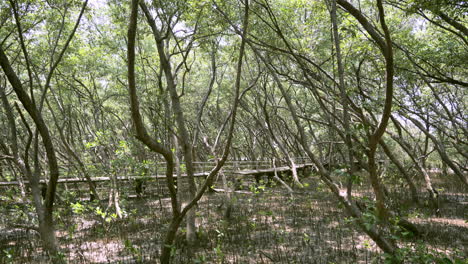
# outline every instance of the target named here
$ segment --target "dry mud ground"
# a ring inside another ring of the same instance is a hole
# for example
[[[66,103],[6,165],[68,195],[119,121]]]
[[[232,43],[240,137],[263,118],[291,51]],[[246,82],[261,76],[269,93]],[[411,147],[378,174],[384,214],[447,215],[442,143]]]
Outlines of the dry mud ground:
[[[290,195],[280,186],[266,187],[244,179],[243,190],[232,195],[233,208],[229,220],[223,219],[225,192],[209,193],[200,201],[197,211],[199,245],[188,247],[184,241],[182,228],[173,252],[173,263],[382,263],[381,254],[372,241],[350,222],[336,200],[314,175],[301,180],[308,186]],[[72,186],[61,194],[57,207],[58,235],[64,258],[67,263],[157,263],[162,239],[170,216],[170,209],[163,181],[148,183],[143,199],[126,194],[135,192],[129,186],[121,188],[121,206],[125,214],[124,219],[118,219],[110,213],[104,214],[108,202],[92,203],[75,199],[80,192]],[[415,206],[409,203],[407,188],[395,185],[390,191],[390,202],[395,211],[409,216],[411,221],[417,224],[423,232],[422,236],[404,238],[402,246],[415,249],[424,254],[444,254],[451,258],[466,259],[468,246],[468,194],[454,179],[450,185],[435,184],[441,191],[441,215],[436,217],[426,205]],[[22,223],[33,216],[25,204],[11,204],[2,214],[0,240],[0,263],[48,263],[35,232],[11,227],[15,223]],[[364,184],[355,188],[355,199],[372,200],[371,191]],[[107,187],[102,186],[102,196],[106,195]]]

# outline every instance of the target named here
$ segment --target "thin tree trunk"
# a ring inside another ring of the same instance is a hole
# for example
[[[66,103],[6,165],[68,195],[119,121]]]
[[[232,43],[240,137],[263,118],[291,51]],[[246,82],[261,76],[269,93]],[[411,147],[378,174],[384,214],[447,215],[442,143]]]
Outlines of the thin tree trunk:
[[[137,134],[137,138],[154,151],[163,155],[167,163],[166,171],[167,183],[171,196],[173,215],[169,229],[166,234],[162,247],[160,259],[162,264],[166,264],[170,262],[172,248],[176,233],[183,218],[187,213],[202,197],[212,179],[220,170],[228,158],[231,145],[239,100],[240,83],[242,68],[242,64],[245,48],[245,38],[242,38],[237,66],[237,70],[233,103],[233,108],[230,127],[227,136],[226,143],[223,154],[208,176],[205,182],[200,188],[190,203],[179,212],[178,207],[177,194],[174,187],[173,172],[173,155],[171,151],[149,136],[143,123],[139,108],[139,104],[136,89],[135,66],[135,47],[137,26],[138,6],[138,0],[132,0],[131,5],[131,12],[128,33],[128,46],[127,50],[128,68],[128,76],[131,112]],[[155,23],[151,15],[143,1],[140,5],[150,25],[155,28]],[[247,29],[249,9],[248,1],[245,1],[245,13],[243,26],[245,34]]]
[[[186,206],[193,198],[190,194],[190,190],[191,186],[189,177],[186,176],[182,177],[181,159],[182,157],[180,147],[179,140],[175,134],[173,137],[174,138],[175,152],[174,158],[175,164],[175,170],[177,178],[177,191],[180,203],[179,206],[179,210]],[[195,215],[191,215],[194,210],[188,212],[186,219],[186,238],[190,245],[191,244],[195,243],[196,238],[196,234]],[[188,173],[185,171],[186,175]]]
[[[7,117],[8,123],[10,130],[10,136],[11,150],[13,157],[13,161],[20,169],[20,173],[15,175],[17,179],[22,199],[26,198],[26,192],[22,174],[23,175],[28,175],[24,173],[25,165],[22,159],[19,154],[18,145],[17,133],[15,120],[14,119],[12,107],[10,105],[6,96],[4,87],[0,87],[0,95],[4,110]],[[0,166],[1,168],[1,163]]]
[[[92,180],[84,164],[76,153],[71,147],[68,143],[63,132],[63,130],[59,125],[58,121],[47,99],[46,103],[51,110],[52,116],[60,136],[60,138],[67,151],[78,164],[80,169],[85,177],[85,179],[88,184],[90,192],[90,200],[92,201],[95,199],[100,200],[99,196],[96,189],[96,184]]]
[[[379,143],[385,153],[395,165],[398,169],[401,174],[408,184],[411,194],[412,200],[417,204],[419,203],[418,194],[418,192],[413,180],[411,178],[398,159],[396,158],[388,147],[383,140],[382,138]]]
[[[397,247],[393,242],[394,241],[388,239],[374,227],[367,228],[363,219],[360,211],[345,195],[341,195],[338,187],[331,179],[328,172],[310,149],[308,140],[304,130],[300,123],[298,116],[292,103],[290,98],[286,93],[281,82],[276,74],[262,54],[261,54],[251,42],[248,43],[255,53],[261,60],[264,63],[274,79],[284,98],[292,118],[299,133],[299,140],[304,150],[317,168],[321,179],[325,183],[344,206],[349,214],[356,219],[358,224],[376,243],[383,251],[391,255],[395,254]],[[285,43],[293,56],[296,56],[287,42]],[[284,37],[279,29],[278,32],[284,41]],[[300,58],[296,58],[298,62],[302,62]]]
[[[375,156],[378,144],[386,129],[391,113],[393,94],[393,78],[394,74],[393,61],[393,55],[392,42],[388,28],[386,24],[384,10],[382,0],[377,0],[377,5],[380,24],[384,32],[384,39],[381,36],[363,14],[357,9],[345,0],[337,0],[337,2],[359,21],[359,22],[377,43],[385,60],[386,77],[385,100],[381,119],[375,131],[370,135],[368,149],[367,153],[368,157],[369,175],[372,187],[376,196],[376,205],[379,218],[384,221],[387,221],[389,215],[385,203],[385,196],[377,172],[377,166]]]
[[[262,106],[263,113],[265,117],[266,128],[269,132],[270,136],[279,148],[282,153],[286,156],[289,162],[292,173],[292,176],[294,184],[300,188],[303,188],[303,185],[300,181],[297,172],[297,168],[295,163],[293,159],[290,155],[288,151],[285,147],[283,143],[278,139],[273,130],[273,128],[270,119],[269,114],[266,108],[267,97],[268,95],[266,91],[265,92],[265,100]],[[257,121],[261,127],[265,130],[264,126],[261,122]],[[273,148],[273,144],[270,143],[270,144]]]
[[[179,144],[176,134],[173,135],[174,153],[174,168],[176,177],[177,185],[177,192],[178,200],[184,202],[184,200],[186,200],[185,194],[187,191],[188,186],[188,182],[185,182],[185,179],[182,178],[181,163],[181,156]],[[179,210],[181,210],[180,206],[183,206],[180,204],[179,206]]]
[[[288,153],[288,158],[290,165],[292,173],[292,176],[293,180],[295,186],[296,184],[299,188],[303,188],[304,187],[302,183],[300,182],[297,171],[297,167],[293,158],[292,159]]]
[[[197,189],[195,182],[194,175],[193,158],[192,147],[183,111],[180,102],[180,97],[177,91],[176,85],[172,71],[172,67],[165,48],[163,40],[154,20],[142,1],[141,5],[146,16],[153,33],[160,61],[160,66],[164,73],[167,87],[171,100],[171,104],[175,120],[177,125],[179,138],[178,138],[184,158],[184,162],[186,166],[186,171],[188,183],[187,200],[192,200],[195,196]],[[187,242],[192,245],[195,244],[196,240],[195,213],[189,213],[187,216],[187,230],[186,234]]]
[[[221,176],[223,187],[225,191],[225,199],[224,203],[225,207],[224,213],[223,215],[224,219],[228,220],[231,219],[232,209],[233,211],[233,206],[232,191],[228,184],[226,176],[223,169],[220,169],[219,174]]]
[[[411,117],[406,117],[415,124],[426,136],[430,138],[444,163],[448,165],[454,172],[465,186],[468,186],[468,182],[466,178],[459,168],[452,161],[447,154],[447,153],[443,144],[438,140],[426,129],[424,127],[419,121]]]
[[[383,251],[389,254],[394,255],[396,251],[397,247],[392,241],[388,239],[374,227],[367,228],[363,219],[360,211],[346,195],[342,195],[339,188],[332,180],[329,175],[329,173],[315,155],[309,148],[307,136],[303,128],[300,123],[299,119],[290,98],[287,94],[279,79],[270,68],[271,67],[262,55],[252,46],[254,51],[270,70],[275,81],[284,97],[290,113],[295,124],[299,132],[299,139],[302,146],[307,155],[316,166],[321,179],[330,189],[332,192],[344,206],[349,214],[356,219],[358,224],[376,243]]]
[[[345,84],[344,77],[344,70],[341,53],[340,40],[338,29],[336,0],[332,0],[331,17],[333,28],[333,38],[336,51],[337,65],[338,69],[339,83],[339,88],[340,92],[341,102],[343,106],[343,127],[345,135],[344,141],[345,141],[347,155],[345,155],[346,159],[347,167],[348,180],[347,185],[347,194],[350,200],[352,198],[352,194],[353,174],[355,171],[353,151],[353,146],[351,138],[351,133],[349,121],[350,121],[349,112],[349,107]]]
[[[276,160],[277,159],[273,158],[272,163],[272,165],[274,169],[274,175],[273,179],[275,180],[286,188],[291,195],[292,195],[294,191],[293,190],[290,186],[283,181],[278,175],[278,173],[276,167]]]
[[[113,207],[114,207],[115,213],[118,217],[118,218],[122,218],[123,217],[121,208],[120,207],[119,191],[117,177],[117,172],[112,172],[110,176],[111,180],[110,182],[111,184],[111,189],[109,194],[109,198],[108,205],[106,211],[108,211]]]
[[[434,207],[437,213],[438,211],[438,195],[437,191],[433,188],[431,179],[425,168],[423,163],[419,161],[411,149],[408,143],[404,141],[402,137],[398,137],[390,133],[389,133],[394,141],[398,143],[401,147],[407,154],[413,162],[416,168],[421,174],[425,183],[429,196],[430,201]],[[402,129],[399,123],[396,119],[392,117],[393,122],[398,129]]]
[[[49,130],[41,114],[29,96],[24,90],[21,82],[11,66],[9,61],[1,46],[0,49],[0,64],[15,92],[22,104],[33,120],[41,136],[46,152],[49,169],[50,177],[45,200],[44,203],[44,208],[40,207],[35,208],[38,213],[39,225],[39,229],[44,248],[53,258],[53,262],[58,262],[61,260],[55,258],[58,252],[58,248],[55,236],[53,217],[53,207],[55,199],[57,183],[59,175],[59,172],[55,149]],[[32,187],[36,183],[39,188],[39,180],[33,175],[34,182],[30,182]],[[35,206],[39,206],[36,202]]]

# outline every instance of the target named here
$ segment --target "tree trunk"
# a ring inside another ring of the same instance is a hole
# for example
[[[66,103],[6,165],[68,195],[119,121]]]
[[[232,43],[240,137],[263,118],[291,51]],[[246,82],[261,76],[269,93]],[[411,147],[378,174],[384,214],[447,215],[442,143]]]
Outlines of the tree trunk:
[[[281,83],[281,82],[271,69],[268,63],[262,55],[253,47],[254,51],[270,70],[285,100],[294,122],[299,132],[299,141],[307,155],[316,166],[321,179],[330,189],[334,195],[338,198],[341,203],[345,207],[348,214],[354,218],[367,235],[369,235],[384,252],[393,255],[395,254],[397,247],[392,241],[388,239],[374,227],[367,228],[363,219],[360,211],[347,196],[341,195],[338,187],[331,179],[328,172],[310,149],[307,137],[303,128],[301,125],[294,106],[291,101],[290,97],[286,94],[285,90]]]
[[[91,201],[96,200],[94,199],[100,200],[99,196],[96,189],[96,184],[92,180],[84,164],[81,160],[77,153],[76,153],[68,143],[63,132],[62,126],[61,128],[55,115],[52,111],[52,108],[47,100],[46,99],[46,103],[51,110],[52,116],[60,136],[60,138],[67,151],[76,162],[78,163],[79,167],[83,174],[87,183],[88,183],[90,194],[90,199]]]
[[[44,215],[38,215],[39,220],[40,222],[42,218],[44,222],[39,224],[45,226],[39,229],[42,230],[41,237],[44,248],[51,256],[56,256],[58,251],[58,247],[56,242],[53,221],[53,209],[59,172],[55,149],[49,130],[41,114],[29,96],[24,90],[21,82],[11,66],[9,60],[0,45],[0,64],[15,92],[22,104],[33,120],[41,136],[46,153],[50,176],[44,203],[44,209],[40,208],[36,208],[37,213],[44,210]],[[38,177],[36,180],[37,188],[39,187]],[[36,178],[35,174],[32,178]]]
[[[447,153],[443,144],[438,140],[426,129],[424,127],[419,121],[411,117],[406,117],[415,124],[426,136],[430,138],[444,163],[448,165],[454,172],[465,186],[468,186],[468,182],[466,178],[459,168],[454,164],[447,154]]]
[[[186,171],[188,183],[187,200],[192,200],[195,196],[197,189],[195,182],[194,175],[193,158],[192,147],[183,111],[180,103],[180,99],[172,71],[172,67],[163,42],[163,38],[160,37],[160,33],[155,23],[148,13],[147,19],[152,29],[160,61],[160,66],[164,73],[167,87],[171,100],[172,109],[178,130],[178,138],[184,158],[184,162],[186,166]],[[191,212],[187,214],[187,231],[186,236],[189,244],[194,244],[196,240],[195,213]]]
[[[298,175],[297,171],[297,167],[294,160],[290,156],[288,153],[288,158],[290,165],[292,173],[292,176],[293,180],[295,186],[296,184],[299,188],[303,188],[304,187],[300,181]]]
[[[106,211],[108,211],[113,207],[114,207],[116,215],[117,215],[119,219],[123,217],[119,202],[119,190],[118,185],[117,174],[116,172],[112,172],[110,176],[111,180],[110,182],[111,184],[110,188],[108,205]]]
[[[210,172],[205,182],[200,188],[189,204],[180,211],[178,209],[177,194],[174,188],[173,173],[173,154],[171,151],[149,136],[144,125],[139,108],[139,104],[136,89],[135,66],[135,48],[137,25],[138,10],[139,0],[132,0],[131,5],[131,12],[128,33],[127,63],[131,113],[137,134],[137,138],[154,151],[163,155],[167,163],[166,174],[168,187],[170,191],[173,214],[172,220],[162,246],[162,252],[160,258],[162,264],[169,263],[174,239],[182,218],[196,205],[203,195],[212,179],[220,170],[228,158],[231,145],[239,100],[239,96],[242,67],[242,62],[244,54],[246,39],[242,38],[237,66],[237,70],[231,120],[231,122],[227,136],[226,143],[222,157],[218,161],[216,165]],[[139,3],[154,33],[157,45],[161,45],[161,40],[157,29],[156,24],[144,2]],[[245,1],[245,13],[243,25],[245,34],[247,29],[249,9],[248,1]],[[161,54],[160,58],[163,60],[162,64],[164,64],[165,54]],[[187,145],[183,145],[184,153],[187,153]],[[185,164],[193,165],[190,157],[185,156],[191,160]],[[159,52],[162,47],[158,47]],[[167,66],[162,68],[168,69]],[[167,77],[171,77],[169,73]],[[194,168],[186,168],[189,170]]]
[[[381,139],[379,143],[386,154],[395,165],[398,169],[398,170],[402,175],[408,184],[411,194],[412,199],[416,204],[419,203],[418,194],[418,192],[413,180],[411,178],[406,171],[403,166],[397,158],[396,158],[388,147],[382,139]]]
[[[278,174],[276,167],[276,160],[275,157],[272,161],[272,165],[274,169],[274,175],[273,179],[275,180],[286,188],[291,195],[294,193],[292,192],[294,192],[292,188],[279,177]]]
[[[17,133],[16,128],[16,124],[14,119],[12,107],[10,105],[6,96],[4,88],[0,86],[0,95],[4,110],[7,117],[8,123],[10,130],[9,136],[11,141],[11,150],[13,157],[13,161],[20,169],[20,174],[15,173],[16,179],[17,179],[22,199],[26,198],[26,190],[23,179],[23,175],[27,176],[23,172],[23,168],[25,165],[22,159],[19,154],[18,145]],[[0,175],[3,174],[3,167],[0,163]]]
[[[344,78],[344,70],[341,53],[340,40],[338,29],[338,25],[336,11],[337,7],[336,4],[336,0],[332,0],[331,17],[333,28],[333,38],[336,51],[337,65],[338,69],[339,81],[340,98],[343,106],[343,127],[345,135],[344,139],[346,147],[346,159],[348,176],[347,189],[347,196],[351,199],[352,195],[353,175],[355,171],[353,151],[353,144],[351,138],[350,122],[349,111],[349,107],[347,95]]]

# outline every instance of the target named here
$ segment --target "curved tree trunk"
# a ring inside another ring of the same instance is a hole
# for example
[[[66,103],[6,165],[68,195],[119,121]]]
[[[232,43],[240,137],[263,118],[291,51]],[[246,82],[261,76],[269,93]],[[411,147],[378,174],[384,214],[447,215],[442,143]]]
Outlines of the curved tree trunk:
[[[434,145],[441,158],[444,162],[446,164],[451,168],[465,186],[468,186],[468,182],[464,174],[463,173],[453,161],[448,156],[444,146],[438,139],[434,136],[417,120],[411,117],[406,117],[421,130],[426,136],[430,138]]]
[[[398,170],[402,175],[408,184],[411,194],[412,201],[416,203],[416,204],[419,203],[418,194],[418,192],[416,186],[414,182],[408,174],[404,167],[398,159],[393,154],[389,148],[382,139],[381,139],[379,143],[385,153],[395,165],[398,169]]]
[[[242,38],[237,66],[237,70],[231,120],[230,127],[227,136],[226,143],[222,157],[218,161],[215,167],[212,169],[204,183],[190,202],[180,212],[178,208],[177,194],[174,187],[173,170],[174,165],[172,151],[150,137],[145,128],[139,108],[139,103],[136,91],[135,64],[135,48],[137,25],[138,10],[139,0],[132,0],[131,5],[131,12],[128,31],[128,38],[127,59],[130,102],[132,117],[137,134],[137,138],[150,148],[153,151],[162,154],[167,163],[166,172],[167,185],[170,191],[173,214],[170,226],[167,232],[162,246],[162,250],[160,258],[161,263],[166,264],[170,262],[172,247],[177,231],[184,216],[195,206],[209,186],[212,180],[222,167],[228,158],[231,145],[239,100],[239,95],[242,66],[242,62],[245,49],[245,38]],[[151,27],[155,29],[155,22],[152,20],[151,15],[144,2],[139,2]],[[249,9],[248,1],[245,1],[245,13],[243,26],[245,34],[247,29]],[[159,33],[156,29],[153,33]],[[155,34],[156,39],[160,38]]]
[[[23,179],[23,175],[29,178],[28,174],[26,170],[26,165],[19,153],[18,147],[17,130],[12,108],[9,103],[5,93],[5,88],[0,86],[0,99],[3,105],[4,110],[7,117],[8,124],[10,129],[10,135],[9,133],[11,148],[11,153],[14,164],[20,169],[20,173],[15,175],[20,189],[21,197],[24,199],[26,196],[26,191]]]
[[[338,186],[331,179],[328,171],[324,167],[322,163],[318,160],[316,156],[310,149],[306,133],[301,125],[294,106],[291,101],[291,99],[287,94],[278,77],[274,73],[271,67],[263,56],[251,44],[251,46],[254,51],[270,70],[275,81],[284,98],[292,118],[299,132],[299,141],[307,155],[312,161],[318,169],[318,172],[322,181],[329,187],[332,192],[339,200],[341,204],[345,207],[347,212],[355,219],[360,227],[364,230],[367,235],[372,238],[383,251],[389,254],[394,255],[396,251],[397,247],[392,241],[388,239],[374,227],[367,228],[363,219],[360,211],[346,195],[342,195]]]
[[[384,37],[383,39],[369,21],[365,18],[361,12],[345,0],[337,0],[338,5],[339,4],[358,20],[359,22],[377,43],[385,60],[386,78],[385,98],[384,107],[381,119],[375,131],[370,135],[368,149],[367,153],[368,157],[369,174],[371,182],[376,198],[377,211],[380,219],[386,221],[388,217],[388,211],[385,204],[385,196],[377,172],[377,166],[375,158],[376,151],[380,140],[384,133],[388,124],[391,114],[393,95],[393,78],[394,74],[393,61],[393,53],[391,37],[385,21],[385,17],[383,5],[381,0],[377,0],[378,13],[381,26],[384,32]]]
[[[350,126],[349,105],[346,90],[344,78],[344,69],[342,61],[340,42],[340,39],[338,30],[336,10],[337,8],[336,4],[336,0],[332,0],[331,17],[333,28],[333,38],[336,51],[336,55],[338,71],[339,81],[339,86],[341,103],[343,106],[343,127],[345,135],[344,139],[346,147],[346,158],[348,178],[347,189],[347,195],[351,200],[352,194],[353,174],[355,171],[353,149],[353,143],[352,143]]]
[[[72,148],[68,143],[63,132],[63,130],[60,126],[57,119],[55,115],[52,111],[52,109],[48,101],[46,99],[46,103],[51,110],[52,116],[61,140],[67,151],[70,155],[78,164],[78,166],[82,172],[89,187],[90,196],[90,200],[92,201],[96,199],[96,200],[100,200],[99,196],[96,189],[96,184],[92,180],[86,168],[86,167],[78,155]]]
[[[282,84],[272,67],[262,54],[257,50],[253,43],[249,42],[248,43],[255,53],[267,67],[285,100],[289,111],[299,133],[299,137],[298,138],[304,150],[318,169],[319,174],[323,182],[329,187],[332,192],[344,206],[349,214],[355,219],[359,225],[377,244],[383,251],[391,255],[394,255],[398,247],[392,240],[387,238],[378,230],[375,227],[367,228],[361,214],[360,210],[348,199],[347,195],[342,195],[337,185],[331,179],[328,171],[323,166],[314,153],[310,150],[307,136],[301,124],[297,113],[294,106],[291,101]],[[294,56],[298,63],[302,64],[302,61],[292,50],[289,44],[285,39],[280,29],[275,25],[280,38],[284,41],[291,55]],[[385,127],[381,124],[379,127],[378,132],[383,134]],[[381,44],[385,45],[385,43],[378,34],[374,34],[378,37],[376,41],[381,41]],[[340,5],[346,4],[350,5],[349,3],[343,0],[337,0]],[[366,27],[370,26],[369,22],[365,26]],[[391,97],[386,99],[391,102]],[[375,33],[375,30],[369,34]],[[364,18],[366,22],[368,21]]]
[[[416,157],[414,152],[411,149],[408,143],[403,140],[401,136],[397,137],[389,133],[394,141],[398,143],[401,147],[407,154],[413,162],[416,168],[421,174],[425,183],[429,196],[430,201],[437,214],[439,211],[438,194],[436,190],[433,188],[432,183],[430,176],[425,168],[424,164]],[[393,122],[398,129],[401,129],[400,125],[398,121],[392,117]]]
[[[164,40],[161,36],[156,24],[145,4],[142,1],[140,4],[144,12],[148,22],[152,30],[156,44],[160,62],[160,66],[164,73],[167,87],[171,100],[172,109],[178,130],[178,142],[180,143],[181,151],[184,157],[184,162],[186,166],[186,171],[188,184],[188,188],[186,191],[187,197],[187,201],[193,199],[197,191],[197,187],[195,183],[194,172],[192,146],[180,100],[180,95],[178,94],[176,85],[172,71],[173,70],[164,44]],[[196,241],[195,212],[190,212],[187,216],[187,228],[186,237],[189,244],[194,244]]]
[[[276,167],[276,160],[275,157],[272,161],[272,165],[274,169],[274,174],[273,179],[275,180],[286,188],[291,195],[294,193],[293,189],[281,179],[278,175]]]
[[[23,88],[21,82],[12,68],[10,63],[1,46],[0,49],[0,63],[3,70],[20,101],[33,120],[41,136],[46,152],[50,176],[43,208],[39,204],[38,202],[35,203],[39,221],[39,230],[44,248],[52,257],[54,262],[60,261],[55,257],[58,252],[57,240],[56,242],[55,235],[53,217],[53,207],[55,199],[56,189],[59,173],[58,165],[53,142],[48,128],[43,119],[41,114]],[[35,179],[31,182],[31,186],[35,184],[39,187],[39,179]],[[36,178],[34,174],[32,178]]]

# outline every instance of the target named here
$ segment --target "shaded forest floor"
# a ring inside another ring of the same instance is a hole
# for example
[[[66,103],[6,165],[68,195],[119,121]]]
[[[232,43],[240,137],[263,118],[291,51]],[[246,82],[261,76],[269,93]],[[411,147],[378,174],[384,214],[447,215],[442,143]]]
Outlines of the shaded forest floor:
[[[336,200],[314,175],[302,180],[307,186],[291,195],[280,186],[269,187],[246,180],[242,183],[243,191],[232,194],[233,209],[229,220],[223,218],[225,193],[208,193],[198,205],[199,245],[189,247],[184,243],[182,226],[173,254],[175,263],[382,263],[381,253],[370,239],[357,229],[346,216]],[[145,197],[126,196],[125,193],[132,193],[132,189],[122,190],[121,206],[126,217],[119,219],[111,211],[104,213],[108,202],[94,203],[76,199],[80,193],[70,185],[61,195],[57,206],[58,236],[67,263],[154,263],[158,260],[161,241],[170,216],[169,202],[162,182],[149,182]],[[389,188],[390,203],[396,212],[408,217],[423,233],[419,238],[407,233],[400,233],[403,242],[402,247],[411,248],[422,256],[441,255],[461,259],[466,258],[468,247],[468,195],[454,178],[451,185],[434,184],[440,189],[441,215],[436,217],[425,204],[417,206],[411,204],[408,192],[404,187]],[[32,216],[31,209],[20,203],[6,202],[6,195],[2,200],[2,212],[0,239],[0,263],[46,263],[36,232],[12,228],[12,223],[26,223]],[[365,204],[372,197],[366,183],[355,188],[355,196]],[[106,187],[101,185],[104,197]]]

